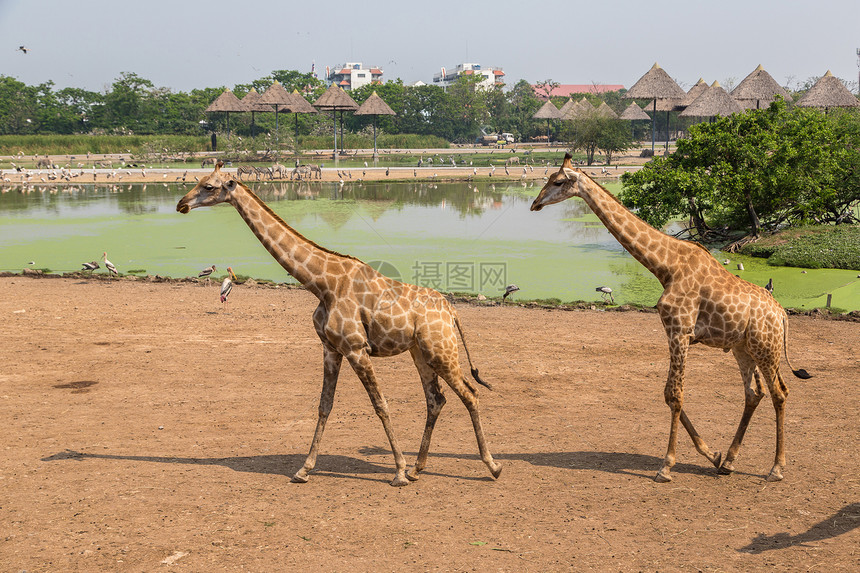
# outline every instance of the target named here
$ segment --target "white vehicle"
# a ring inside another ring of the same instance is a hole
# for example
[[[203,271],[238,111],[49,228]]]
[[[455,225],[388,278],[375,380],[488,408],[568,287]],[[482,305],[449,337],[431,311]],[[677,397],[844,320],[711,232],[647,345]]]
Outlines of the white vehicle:
[[[500,139],[504,141],[506,143],[514,143],[515,141],[514,137],[512,133],[503,133],[500,135]]]

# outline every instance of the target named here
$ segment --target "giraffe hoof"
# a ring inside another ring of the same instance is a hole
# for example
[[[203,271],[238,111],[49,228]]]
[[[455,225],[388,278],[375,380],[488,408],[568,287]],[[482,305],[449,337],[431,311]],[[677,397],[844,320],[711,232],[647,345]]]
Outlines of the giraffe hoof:
[[[669,471],[664,468],[659,471],[655,477],[655,482],[660,483],[667,483],[672,481],[672,477],[669,472]]]
[[[713,459],[711,460],[713,464],[716,468],[719,468],[721,464],[722,457],[722,453],[717,451],[714,455]]]
[[[309,479],[308,473],[303,473],[300,471],[295,474],[291,479],[291,483],[307,483]]]
[[[771,482],[775,482],[782,481],[783,477],[782,473],[780,469],[776,467],[774,467],[766,479],[766,481]]]
[[[409,480],[402,476],[396,476],[390,483],[391,486],[396,487],[403,487],[409,484]]]
[[[500,464],[494,462],[492,465],[488,465],[491,472],[492,478],[497,479],[500,475],[502,471],[503,466]]]
[[[718,474],[723,475],[730,475],[734,472],[734,468],[732,464],[727,461],[721,465],[718,469]]]
[[[413,469],[406,472],[406,476],[408,480],[413,481],[417,481],[419,478],[419,474],[418,470]]]

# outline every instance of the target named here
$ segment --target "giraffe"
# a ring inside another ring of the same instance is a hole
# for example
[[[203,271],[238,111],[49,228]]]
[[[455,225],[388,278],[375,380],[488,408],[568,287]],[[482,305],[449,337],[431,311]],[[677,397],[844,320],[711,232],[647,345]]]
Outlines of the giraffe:
[[[551,175],[531,206],[532,212],[575,196],[582,198],[621,245],[659,280],[664,290],[656,305],[669,342],[670,360],[664,398],[672,413],[668,448],[661,468],[654,479],[658,482],[672,481],[671,469],[675,463],[678,426],[679,420],[689,434],[697,450],[718,468],[719,474],[730,474],[752,415],[763,395],[762,376],[767,385],[776,413],[776,452],[773,466],[767,477],[768,481],[781,481],[786,462],[784,448],[784,407],[789,390],[778,370],[783,351],[790,368],[787,352],[787,314],[766,289],[743,280],[729,272],[702,246],[671,237],[650,226],[626,209],[614,196],[584,173],[572,167],[570,154],[566,154],[560,170]],[[698,434],[682,408],[686,357],[689,346],[697,343],[732,351],[739,367],[744,384],[745,404],[739,425],[724,460],[720,452],[712,452]],[[794,375],[804,379],[811,377],[804,369],[792,370]]]
[[[426,465],[432,431],[446,399],[439,378],[443,379],[460,398],[470,414],[481,457],[495,479],[500,475],[502,466],[495,462],[486,444],[479,415],[477,388],[463,376],[459,363],[457,333],[461,336],[474,380],[489,388],[472,363],[457,313],[448,300],[437,291],[404,283],[388,278],[358,259],[331,251],[310,241],[288,225],[246,186],[221,169],[220,162],[211,174],[205,176],[177,203],[177,212],[188,213],[191,209],[226,202],[233,206],[268,251],[281,265],[321,302],[313,314],[313,324],[323,346],[324,373],[316,428],[305,464],[292,478],[293,482],[305,483],[314,468],[323,432],[332,407],[337,382],[343,358],[347,360],[365,387],[389,441],[395,461],[396,473],[390,485],[403,486],[417,479]],[[389,410],[371,363],[371,356],[389,357],[409,351],[422,383],[427,407],[426,423],[416,462],[409,472],[390,423]]]

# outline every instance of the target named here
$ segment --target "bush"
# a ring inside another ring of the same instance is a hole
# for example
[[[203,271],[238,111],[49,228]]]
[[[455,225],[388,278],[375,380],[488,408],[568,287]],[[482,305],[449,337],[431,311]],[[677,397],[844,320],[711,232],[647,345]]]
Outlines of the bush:
[[[779,266],[790,266],[815,269],[826,268],[860,270],[860,225],[847,225],[829,226],[823,225],[814,227],[805,227],[778,234],[758,242],[746,245],[742,250],[743,254],[767,258],[768,265]]]

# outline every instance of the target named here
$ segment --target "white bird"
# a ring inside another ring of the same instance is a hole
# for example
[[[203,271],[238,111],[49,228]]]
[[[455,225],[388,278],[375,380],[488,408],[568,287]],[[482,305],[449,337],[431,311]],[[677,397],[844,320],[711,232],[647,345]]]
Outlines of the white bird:
[[[520,290],[520,289],[517,285],[513,284],[506,286],[504,293],[502,297],[502,301],[504,302],[507,297],[513,293]]]
[[[612,293],[613,292],[611,288],[607,286],[601,286],[596,288],[596,292],[601,292],[604,301],[608,300],[607,299],[607,295],[609,298],[609,302],[614,303],[614,299]]]
[[[233,271],[231,267],[226,267],[229,274],[223,281],[221,286],[220,297],[221,302],[226,305],[228,296],[231,292],[233,287],[233,281],[230,279],[237,280],[236,276]]]
[[[114,264],[107,259],[106,256],[106,252],[104,252],[103,255],[105,266],[111,275],[118,275],[118,271]]]
[[[198,278],[205,278],[207,283],[210,283],[211,281],[210,275],[216,270],[217,270],[215,265],[211,265],[211,266],[206,268],[202,270],[198,273]]]
[[[91,261],[93,262],[88,262],[82,263],[82,270],[94,271],[100,267],[99,263],[95,261]]]

